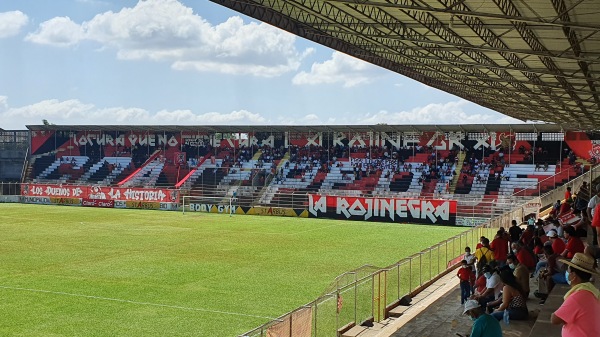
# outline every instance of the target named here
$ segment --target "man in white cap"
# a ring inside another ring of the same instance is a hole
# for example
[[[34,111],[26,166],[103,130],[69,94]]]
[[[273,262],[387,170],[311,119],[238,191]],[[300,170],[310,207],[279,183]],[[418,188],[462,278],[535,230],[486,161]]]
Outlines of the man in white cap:
[[[565,250],[566,246],[565,242],[560,238],[555,230],[549,230],[547,234],[548,238],[552,245],[553,250],[555,253],[560,255]]]
[[[600,336],[600,298],[600,292],[590,281],[592,275],[599,276],[594,267],[594,258],[583,253],[576,253],[571,261],[563,260],[562,262],[569,265],[565,274],[567,282],[572,288],[565,294],[563,303],[551,316],[551,323],[563,325],[562,330],[562,336],[574,336],[595,337]]]
[[[469,300],[465,302],[463,314],[469,315],[474,322],[469,337],[502,337],[502,331],[499,322],[489,314],[485,313],[483,309],[480,305],[477,300]]]

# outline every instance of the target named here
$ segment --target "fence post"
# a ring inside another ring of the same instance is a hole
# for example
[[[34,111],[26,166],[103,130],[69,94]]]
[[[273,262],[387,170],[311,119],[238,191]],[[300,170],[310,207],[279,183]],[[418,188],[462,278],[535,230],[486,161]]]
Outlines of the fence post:
[[[317,329],[318,316],[317,313],[318,304],[316,300],[314,303],[314,323],[313,321],[314,329],[313,327],[314,335],[315,337],[318,336]],[[261,335],[262,337],[262,332]]]
[[[412,258],[409,258],[409,286],[408,293],[411,293],[412,291]]]
[[[449,244],[448,240],[446,240],[445,249],[445,260],[447,264],[449,260],[448,255],[448,244]]]
[[[437,255],[437,267],[438,265],[437,272],[438,276],[440,273],[440,246],[438,246]]]
[[[355,274],[354,289],[354,322],[358,321],[357,320],[357,295],[358,297],[357,290],[358,284],[357,275],[358,275],[355,271],[354,276]]]
[[[422,282],[422,252],[420,252],[419,255],[419,285],[420,287],[423,283]]]

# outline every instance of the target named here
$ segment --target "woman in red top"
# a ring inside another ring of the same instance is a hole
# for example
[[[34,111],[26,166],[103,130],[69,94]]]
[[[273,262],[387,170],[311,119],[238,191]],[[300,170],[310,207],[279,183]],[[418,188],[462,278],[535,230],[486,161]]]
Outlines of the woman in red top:
[[[486,287],[486,280],[485,275],[482,274],[476,279],[475,284],[475,293],[480,294],[484,292]]]
[[[580,238],[576,236],[576,232],[575,228],[571,226],[567,226],[564,230],[564,237],[568,240],[564,251],[560,254],[568,259],[572,259],[575,253],[583,253],[585,248],[583,243]]]

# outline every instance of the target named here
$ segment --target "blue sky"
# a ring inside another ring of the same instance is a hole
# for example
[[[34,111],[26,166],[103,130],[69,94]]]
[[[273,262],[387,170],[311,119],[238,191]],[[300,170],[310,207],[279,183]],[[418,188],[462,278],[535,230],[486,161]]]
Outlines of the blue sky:
[[[56,124],[151,124],[211,125],[284,124],[306,125],[325,124],[438,124],[517,123],[514,119],[298,37],[208,1],[147,0],[143,1],[63,0],[2,0],[0,4],[0,129],[24,129],[27,124],[39,124],[44,119]]]

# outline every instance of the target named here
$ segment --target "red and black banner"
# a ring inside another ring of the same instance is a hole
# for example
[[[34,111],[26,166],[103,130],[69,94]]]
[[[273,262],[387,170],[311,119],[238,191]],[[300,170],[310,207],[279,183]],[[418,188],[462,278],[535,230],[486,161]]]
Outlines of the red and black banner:
[[[46,184],[31,184],[21,184],[21,195],[33,197],[51,197],[72,198],[85,199],[110,200],[115,201],[119,200],[124,201],[170,202],[175,203],[179,202],[179,191],[174,189],[160,188],[125,188],[87,185],[68,185]],[[95,207],[101,206],[91,205]]]
[[[441,225],[456,225],[456,220],[457,204],[455,200],[425,199],[381,198],[373,198],[353,197],[309,195],[308,213],[309,217],[333,218],[335,219],[385,222],[408,223],[430,224]]]

